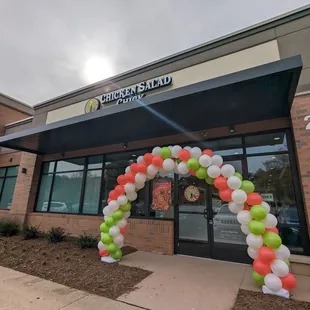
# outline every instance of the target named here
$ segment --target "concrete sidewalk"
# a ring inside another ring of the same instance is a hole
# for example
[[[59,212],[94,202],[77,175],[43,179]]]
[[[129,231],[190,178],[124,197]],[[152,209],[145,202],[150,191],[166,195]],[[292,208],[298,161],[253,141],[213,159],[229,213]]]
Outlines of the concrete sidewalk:
[[[132,310],[138,310],[139,308],[132,306],[106,298],[91,294],[64,286],[59,284],[2,267],[0,267],[0,309],[3,310],[80,310],[103,310],[107,309]]]

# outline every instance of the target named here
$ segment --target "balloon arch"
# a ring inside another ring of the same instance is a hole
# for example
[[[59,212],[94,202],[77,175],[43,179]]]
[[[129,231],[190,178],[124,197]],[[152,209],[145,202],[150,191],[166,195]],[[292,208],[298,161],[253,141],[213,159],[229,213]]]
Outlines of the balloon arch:
[[[247,235],[246,240],[248,246],[247,253],[253,260],[253,279],[262,286],[264,291],[288,297],[288,290],[295,288],[297,279],[289,272],[289,264],[290,251],[282,242],[277,227],[277,218],[270,213],[270,206],[263,200],[261,195],[255,192],[255,186],[251,181],[243,180],[242,175],[236,171],[232,165],[223,163],[222,156],[214,155],[211,149],[202,150],[197,147],[181,147],[177,145],[166,147],[155,147],[151,153],[147,153],[137,158],[137,163],[133,163],[127,167],[124,174],[118,176],[117,181],[118,185],[109,193],[108,205],[103,209],[104,221],[100,226],[101,240],[98,245],[101,260],[105,262],[114,262],[119,260],[122,255],[121,249],[124,244],[124,236],[127,226],[127,219],[130,215],[131,202],[137,199],[137,192],[144,187],[147,180],[152,180],[158,172],[163,173],[174,172],[181,175],[191,174],[200,179],[204,179],[208,184],[213,185],[218,189],[221,200],[228,202],[229,209],[232,213],[237,214],[237,219],[241,226],[242,232]]]

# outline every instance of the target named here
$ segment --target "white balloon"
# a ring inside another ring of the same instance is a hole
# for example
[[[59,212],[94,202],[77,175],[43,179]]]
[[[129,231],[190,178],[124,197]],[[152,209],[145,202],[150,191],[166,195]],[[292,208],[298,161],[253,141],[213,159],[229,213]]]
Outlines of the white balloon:
[[[159,147],[154,147],[152,151],[152,155],[157,156],[155,155],[160,155],[161,148]]]
[[[119,207],[119,202],[116,200],[111,200],[108,205],[108,207],[111,209],[109,210],[116,211]]]
[[[135,175],[135,179],[136,183],[144,184],[146,181],[146,175],[143,173],[138,173]]]
[[[150,175],[156,175],[158,172],[158,168],[152,164],[150,164],[147,168],[147,173]]]
[[[277,222],[278,222],[276,217],[273,215],[269,213],[270,214],[267,214],[266,218],[263,220],[262,221],[266,228],[273,228],[277,226]]]
[[[131,213],[132,212],[128,211],[124,213],[124,218],[126,219],[130,217]]]
[[[131,192],[127,194],[127,198],[131,201],[135,201],[137,198],[137,192],[133,191],[135,192]]]
[[[278,259],[275,259],[271,264],[271,269],[274,274],[279,277],[283,277],[287,275],[289,272],[289,268],[287,264],[282,260]]]
[[[264,201],[260,204],[266,209],[268,215],[269,212],[270,214],[270,205]]]
[[[209,167],[212,163],[212,158],[208,155],[201,155],[199,159],[199,162],[202,167]]]
[[[103,215],[108,216],[112,216],[112,215],[114,211],[109,208],[109,206],[107,206],[103,208]]]
[[[175,167],[175,162],[170,158],[168,158],[164,160],[163,163],[163,167],[166,171],[170,171],[174,169]]]
[[[127,166],[125,170],[125,173],[130,173],[131,171],[129,166]]]
[[[124,187],[125,191],[127,194],[130,193],[135,192],[135,188],[136,189],[133,183],[126,183]]]
[[[124,236],[121,234],[119,234],[113,238],[113,242],[116,243],[123,242],[124,240]]]
[[[233,176],[235,172],[235,168],[231,165],[230,164],[226,164],[222,166],[221,170],[221,174],[226,178],[232,177]]]
[[[163,175],[165,175],[169,173],[170,172],[162,168],[159,168],[159,173]]]
[[[106,249],[106,245],[104,244],[100,241],[98,243],[98,249],[101,250],[105,250]]]
[[[143,156],[139,156],[137,159],[137,163],[144,163],[144,157]]]
[[[186,163],[184,162],[182,162],[178,164],[178,170],[180,174],[184,175],[188,173],[189,172],[189,168],[188,168]]]
[[[212,158],[212,165],[215,165],[219,167],[223,164],[223,158],[219,155],[213,155]]]
[[[246,238],[246,242],[248,246],[255,249],[259,249],[263,244],[263,239],[261,235],[255,235],[251,233],[249,234],[248,234]]]
[[[244,234],[248,235],[250,233],[248,225],[244,225],[246,224],[242,225],[241,226],[241,230]]]
[[[244,209],[244,204],[237,204],[233,201],[231,201],[228,203],[228,207],[231,212],[235,214],[237,214]]]
[[[281,259],[284,260],[289,259],[290,255],[291,255],[290,251],[286,246],[282,244],[281,246],[280,244],[280,247],[274,250],[277,259]]]
[[[136,188],[136,189],[140,190],[140,189],[144,188],[145,184],[146,183],[134,183],[134,184]]]
[[[280,278],[274,274],[270,273],[264,277],[264,282],[267,288],[272,291],[274,292],[278,292],[281,288],[282,290],[282,282]]]
[[[202,152],[200,148],[198,147],[193,147],[190,151],[191,157],[194,158],[199,159],[200,155],[201,157]]]
[[[183,148],[186,150],[191,151],[191,147],[187,146]]]
[[[252,217],[249,211],[245,210],[240,211],[237,215],[237,220],[240,224],[245,225],[249,223],[252,219]]]
[[[128,201],[127,197],[124,195],[120,195],[117,199],[117,200],[120,206],[121,205],[125,205]]]
[[[240,204],[245,203],[247,199],[247,194],[243,190],[237,189],[232,192],[232,200],[237,203]]]
[[[228,187],[234,190],[236,190],[240,188],[242,183],[242,181],[236,176],[232,176],[228,178],[227,183]]]
[[[207,170],[207,175],[208,173],[209,177],[214,178],[218,178],[216,177],[220,176],[221,170],[218,166],[214,165],[210,165],[212,166],[209,166]]]
[[[180,150],[181,152],[182,148],[182,147],[178,145],[176,145],[172,147],[171,152],[172,153],[172,157],[177,158],[178,158],[178,154]]]
[[[146,176],[147,180],[151,180],[155,178],[156,175],[151,175],[147,173],[146,172]]]
[[[126,226],[127,224],[126,218],[125,220],[124,218],[120,220],[116,223],[116,227],[117,226],[120,228],[122,228]]]
[[[248,246],[247,251],[248,254],[252,259],[256,259],[258,256],[258,249],[253,248],[249,247]]]
[[[112,226],[109,230],[109,234],[113,237],[115,237],[119,235],[120,233],[120,228],[117,226]]]

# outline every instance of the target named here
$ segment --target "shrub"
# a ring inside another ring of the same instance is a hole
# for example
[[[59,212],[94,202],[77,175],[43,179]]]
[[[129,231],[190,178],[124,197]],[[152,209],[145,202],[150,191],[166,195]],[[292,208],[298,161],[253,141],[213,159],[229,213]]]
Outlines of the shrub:
[[[20,232],[20,224],[17,222],[13,220],[0,220],[0,235],[8,237],[16,235]]]
[[[23,236],[25,240],[33,239],[38,238],[41,233],[41,232],[39,228],[40,227],[32,226],[26,226],[23,230]]]
[[[61,227],[52,227],[47,233],[49,241],[53,243],[58,243],[64,240],[67,235],[65,229]]]
[[[82,249],[87,248],[96,248],[98,243],[97,239],[93,236],[90,234],[84,233],[78,237],[77,242],[78,246]]]

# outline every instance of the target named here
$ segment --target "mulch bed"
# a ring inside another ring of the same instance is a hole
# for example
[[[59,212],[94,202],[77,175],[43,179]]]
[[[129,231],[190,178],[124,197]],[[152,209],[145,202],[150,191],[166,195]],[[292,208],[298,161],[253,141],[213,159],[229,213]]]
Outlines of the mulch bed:
[[[117,263],[113,264],[101,263],[97,249],[81,249],[71,240],[66,241],[56,244],[49,243],[46,239],[42,238],[29,240],[23,240],[20,236],[8,237],[0,237],[0,265],[6,267],[22,272],[56,282],[76,289],[103,296],[108,298],[115,299],[124,293],[128,293],[133,290],[135,285],[152,273],[152,272],[138,268],[125,266],[121,265]],[[124,247],[123,252],[125,256],[137,250],[130,247]]]
[[[269,295],[263,294],[263,293],[244,290],[239,290],[235,303],[232,310],[265,310],[310,310],[310,303],[291,299],[287,299],[280,297]]]

